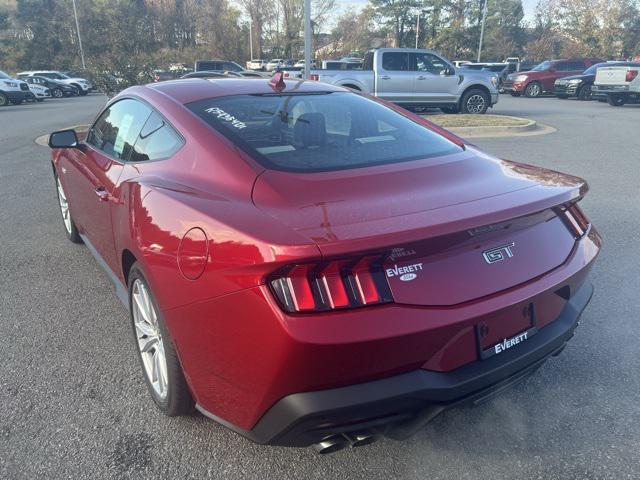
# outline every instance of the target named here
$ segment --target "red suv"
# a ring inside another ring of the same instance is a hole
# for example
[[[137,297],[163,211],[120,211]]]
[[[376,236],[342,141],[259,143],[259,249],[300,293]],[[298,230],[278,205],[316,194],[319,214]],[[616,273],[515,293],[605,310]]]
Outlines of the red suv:
[[[503,88],[505,92],[509,92],[512,96],[519,96],[523,94],[528,97],[537,97],[546,92],[552,92],[554,88],[554,81],[560,78],[581,73],[594,64],[604,61],[596,58],[579,58],[577,59],[548,60],[539,64],[530,71],[518,72],[509,75],[503,84]]]

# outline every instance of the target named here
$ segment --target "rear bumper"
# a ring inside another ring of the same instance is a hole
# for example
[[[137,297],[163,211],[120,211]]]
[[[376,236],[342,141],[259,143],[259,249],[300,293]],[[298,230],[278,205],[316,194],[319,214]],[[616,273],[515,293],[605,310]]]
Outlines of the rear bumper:
[[[594,85],[591,90],[595,93],[603,94],[618,93],[629,93],[629,85]]]
[[[526,378],[550,357],[561,352],[577,326],[581,314],[591,298],[593,287],[585,282],[570,298],[555,321],[540,329],[536,335],[501,354],[477,361],[449,372],[437,372],[420,369],[379,380],[326,390],[292,394],[281,399],[268,410],[251,430],[242,430],[197,406],[202,413],[258,443],[287,446],[310,446],[328,435],[372,429],[393,438],[405,438],[421,428],[438,414],[446,409],[468,403],[481,403]]]

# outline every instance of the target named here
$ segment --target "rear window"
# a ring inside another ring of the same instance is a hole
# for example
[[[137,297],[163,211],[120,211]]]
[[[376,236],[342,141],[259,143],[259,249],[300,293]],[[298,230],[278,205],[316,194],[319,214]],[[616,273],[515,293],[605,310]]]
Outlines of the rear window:
[[[400,114],[382,105],[353,93],[343,92],[295,94],[241,95],[214,98],[187,104],[188,108],[216,130],[230,139],[267,168],[288,171],[308,172],[344,169],[407,161],[459,152],[461,148],[440,135],[412,121]]]

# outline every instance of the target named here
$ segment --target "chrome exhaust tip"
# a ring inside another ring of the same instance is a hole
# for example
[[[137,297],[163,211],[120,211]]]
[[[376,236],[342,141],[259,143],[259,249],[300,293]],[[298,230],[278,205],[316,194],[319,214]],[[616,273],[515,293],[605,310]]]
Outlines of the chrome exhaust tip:
[[[336,452],[345,448],[351,444],[341,435],[332,435],[325,438],[313,446],[313,447],[318,454],[328,454]]]
[[[370,431],[364,431],[360,432],[356,432],[348,434],[347,435],[350,441],[352,447],[359,447],[369,445],[377,441],[379,437],[374,432]]]

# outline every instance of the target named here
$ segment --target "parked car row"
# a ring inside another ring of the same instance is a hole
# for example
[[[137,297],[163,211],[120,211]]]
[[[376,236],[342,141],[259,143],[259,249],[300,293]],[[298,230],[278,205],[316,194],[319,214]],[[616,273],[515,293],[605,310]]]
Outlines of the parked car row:
[[[5,106],[11,104],[18,105],[24,102],[30,102],[34,101],[41,102],[48,98],[58,98],[82,95],[88,94],[93,88],[91,82],[84,78],[67,75],[60,71],[46,70],[39,71],[23,71],[12,77],[0,70],[0,106]]]
[[[596,58],[577,58],[570,59],[548,60],[540,63],[529,71],[520,72],[508,75],[502,85],[503,91],[508,92],[513,96],[538,97],[544,94],[552,94],[561,100],[573,97],[583,101],[595,99],[601,101],[606,101],[613,106],[620,106],[626,103],[640,103],[640,81],[638,77],[640,69],[640,61],[606,61]],[[474,64],[465,64],[462,68],[470,69],[474,68]]]

